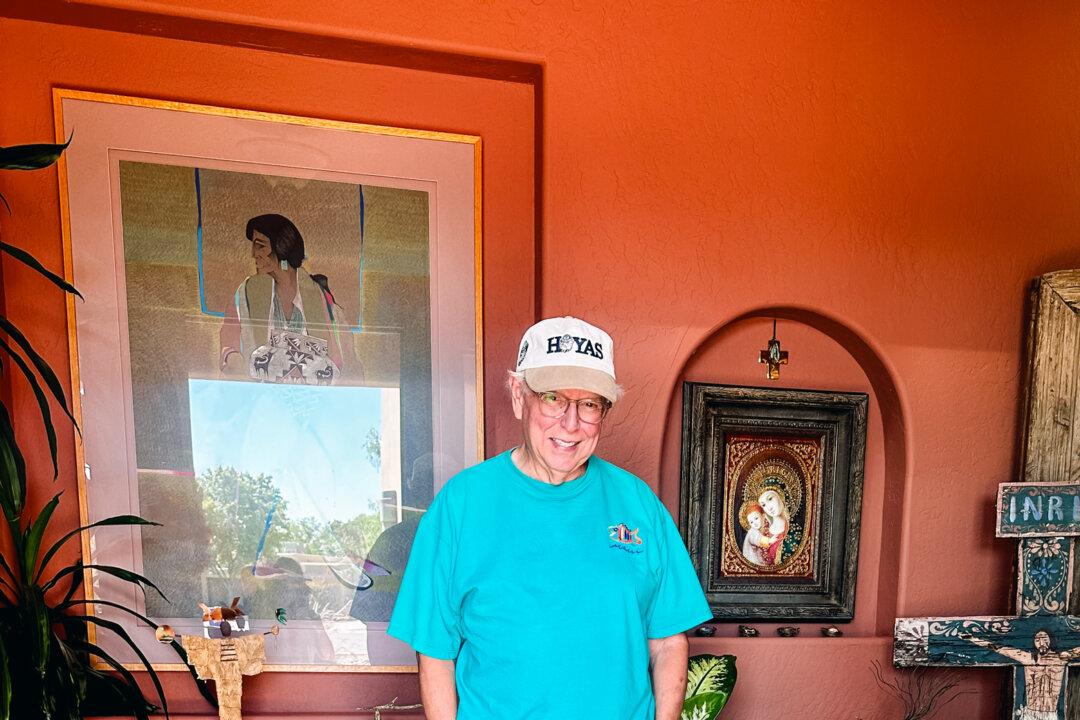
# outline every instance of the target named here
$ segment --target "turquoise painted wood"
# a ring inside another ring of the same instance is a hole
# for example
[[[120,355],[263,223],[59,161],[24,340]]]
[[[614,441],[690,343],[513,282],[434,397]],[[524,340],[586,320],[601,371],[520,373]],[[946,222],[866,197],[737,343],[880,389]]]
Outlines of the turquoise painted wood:
[[[1016,603],[1017,615],[996,617],[950,617],[898,618],[894,630],[894,664],[898,667],[933,666],[970,667],[1012,666],[1012,720],[1080,720],[1069,715],[1065,702],[1069,666],[1080,665],[1080,617],[1067,615],[1074,557],[1074,536],[1080,535],[1080,513],[1073,515],[1074,498],[1080,498],[1080,485],[1059,483],[1008,483],[1001,486],[998,497],[998,536],[1019,537]]]
[[[997,509],[997,537],[1080,536],[1080,483],[1004,483],[999,486]]]

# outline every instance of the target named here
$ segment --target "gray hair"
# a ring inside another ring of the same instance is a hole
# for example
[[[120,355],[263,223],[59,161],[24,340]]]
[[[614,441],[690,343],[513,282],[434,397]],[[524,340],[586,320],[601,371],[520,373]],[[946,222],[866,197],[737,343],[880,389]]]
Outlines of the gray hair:
[[[506,387],[508,390],[512,389],[513,380],[517,380],[526,385],[525,377],[523,372],[512,370],[507,370]]]

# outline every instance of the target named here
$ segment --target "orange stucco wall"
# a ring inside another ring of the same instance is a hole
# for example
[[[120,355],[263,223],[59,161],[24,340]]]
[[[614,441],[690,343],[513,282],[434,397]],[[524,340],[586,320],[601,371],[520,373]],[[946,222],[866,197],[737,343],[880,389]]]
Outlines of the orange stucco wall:
[[[485,279],[488,451],[500,450],[515,439],[498,390],[500,371],[511,364],[520,316],[578,313],[606,327],[617,340],[619,375],[630,393],[614,414],[601,452],[651,482],[677,514],[681,380],[760,384],[756,358],[776,314],[793,363],[784,370],[782,386],[864,390],[872,397],[856,622],[843,640],[821,639],[811,624],[799,640],[721,638],[694,641],[694,650],[738,654],[741,680],[725,717],[740,720],[789,716],[811,720],[897,717],[871,677],[870,662],[888,662],[894,616],[1001,613],[1009,609],[1011,543],[993,540],[991,499],[997,483],[1012,479],[1017,452],[1027,283],[1040,273],[1080,265],[1080,86],[1079,7],[1070,3],[957,2],[607,3],[582,1],[365,3],[348,0],[271,4],[218,0],[0,3],[0,27],[0,144],[51,136],[50,85],[335,118],[481,133],[485,143]],[[296,712],[312,689],[340,697],[339,711],[416,693],[413,677],[352,676],[255,678],[247,695],[252,709]],[[55,177],[47,174],[0,181],[17,212],[3,227],[57,268],[61,260]],[[8,263],[3,272],[6,310],[30,328],[55,364],[67,362],[63,304],[41,299],[26,277]],[[972,670],[961,677],[972,694],[952,705],[950,717],[996,718],[1002,674]],[[251,48],[251,26],[264,28],[269,45],[301,54]],[[531,250],[537,227],[538,285],[527,253],[499,253],[500,246]],[[67,434],[60,486],[71,487],[73,456]],[[40,471],[33,490],[39,503],[52,488]],[[30,400],[16,387],[19,411],[29,418]],[[508,184],[528,184],[524,193],[497,194]],[[54,25],[34,20],[68,21],[97,28]],[[535,218],[533,176],[540,190]]]

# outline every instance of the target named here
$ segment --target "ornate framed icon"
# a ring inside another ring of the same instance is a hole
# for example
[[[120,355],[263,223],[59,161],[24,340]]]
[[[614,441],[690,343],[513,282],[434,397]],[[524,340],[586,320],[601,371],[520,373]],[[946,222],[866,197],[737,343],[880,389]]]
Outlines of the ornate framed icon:
[[[738,387],[685,382],[683,404],[681,523],[690,553],[717,620],[814,620],[847,621],[853,619],[861,508],[868,396],[864,394]]]

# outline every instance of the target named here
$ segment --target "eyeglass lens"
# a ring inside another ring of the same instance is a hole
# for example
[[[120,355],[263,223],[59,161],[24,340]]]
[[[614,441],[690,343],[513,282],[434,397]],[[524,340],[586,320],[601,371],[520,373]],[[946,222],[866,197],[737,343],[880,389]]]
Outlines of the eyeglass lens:
[[[606,413],[607,407],[602,401],[595,398],[585,398],[574,401],[556,392],[542,392],[537,394],[542,412],[549,417],[560,417],[567,412],[570,404],[574,403],[577,407],[577,415],[580,420],[587,423],[597,423],[601,421]]]

